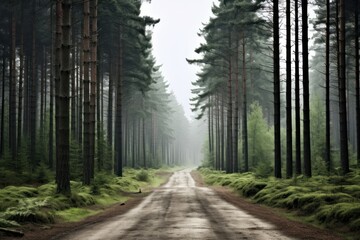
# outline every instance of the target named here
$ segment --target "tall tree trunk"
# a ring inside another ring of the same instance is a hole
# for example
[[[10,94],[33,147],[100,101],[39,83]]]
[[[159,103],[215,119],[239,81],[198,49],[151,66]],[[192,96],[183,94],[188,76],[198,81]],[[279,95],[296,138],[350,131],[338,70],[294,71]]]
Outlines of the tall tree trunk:
[[[1,125],[0,146],[0,157],[4,156],[3,155],[4,149],[4,123],[5,105],[5,85],[6,67],[6,62],[5,45],[3,48],[2,67],[2,88],[1,113]]]
[[[136,137],[136,133],[135,120],[131,121],[133,122],[132,127],[133,132],[132,135],[132,168],[135,168],[135,163],[136,159],[135,154],[135,150],[136,140],[135,142]]]
[[[338,69],[339,67],[339,105],[340,127],[340,155],[341,159],[342,173],[345,174],[349,172],[349,168],[348,145],[348,137],[347,120],[346,85],[346,69],[345,34],[346,29],[345,28],[345,0],[339,0],[339,12],[338,10],[339,16],[339,51],[338,55],[339,63]]]
[[[145,119],[143,116],[142,121],[142,142],[143,152],[142,150],[143,154],[143,160],[145,170],[147,168],[146,153],[146,143],[145,139],[146,141],[145,128]]]
[[[273,41],[274,57],[274,136],[275,152],[274,157],[275,157],[274,161],[275,165],[275,178],[281,178],[281,131],[281,125],[280,127],[281,122],[280,111],[281,111],[280,106],[281,102],[280,97],[280,60],[279,37],[279,4],[278,0],[273,0],[273,25],[274,31],[273,35],[274,43]]]
[[[78,140],[81,145],[83,144],[83,103],[84,85],[83,76],[84,66],[83,61],[84,63],[84,57],[83,46],[82,42],[80,43],[79,44],[79,80],[78,84],[79,88],[78,109],[79,116],[78,117]],[[82,31],[82,36],[83,34],[83,29]]]
[[[70,95],[69,89],[70,83],[71,66],[70,62],[71,34],[71,0],[64,0],[62,3],[62,10],[63,15],[62,28],[62,37],[61,60],[61,76],[59,84],[59,90],[60,96],[57,97],[59,109],[58,111],[59,115],[58,123],[57,132],[59,142],[57,143],[59,150],[57,156],[57,166],[60,168],[56,170],[57,177],[55,178],[58,180],[57,185],[57,193],[70,194],[71,191],[70,186],[69,155],[69,142],[70,134],[69,113],[70,103],[69,99]]]
[[[233,171],[233,150],[232,152],[233,144],[233,137],[232,120],[233,116],[232,111],[233,106],[232,105],[232,58],[231,53],[229,53],[228,72],[228,99],[227,120],[227,165],[226,172],[228,173],[232,173]],[[232,45],[232,41],[231,30],[229,28],[228,46],[230,51]]]
[[[224,115],[225,103],[225,95],[226,94],[222,93],[221,106],[221,166],[221,170],[224,170],[225,168],[225,119]]]
[[[326,69],[326,77],[325,75],[326,81],[326,104],[325,108],[326,116],[326,133],[325,139],[326,137],[325,155],[325,159],[327,170],[329,173],[331,169],[331,149],[330,128],[330,120],[331,122],[330,115],[330,0],[326,0],[326,12],[327,10],[326,19],[326,61],[325,65]]]
[[[210,99],[211,104],[210,102],[211,116],[210,114],[211,122],[211,139],[212,145],[211,143],[212,147],[212,159],[214,159],[215,155],[215,146],[214,129],[214,96],[211,96]]]
[[[293,162],[292,153],[293,155],[292,148],[292,95],[291,62],[291,11],[291,7],[290,0],[287,0],[286,3],[286,139],[287,143],[286,148],[287,148],[286,161],[286,177],[290,179],[293,175]]]
[[[17,152],[16,129],[16,17],[16,13],[15,4],[14,4],[11,16],[11,50],[10,73],[10,81],[9,88],[10,86],[9,113],[9,143],[12,159],[15,163],[16,159]]]
[[[243,64],[242,68],[243,82],[243,131],[243,148],[244,166],[244,170],[245,172],[249,171],[248,154],[248,138],[247,109],[247,90],[246,61],[246,53],[245,42],[245,38],[244,36],[242,45],[243,55],[243,60],[242,58]]]
[[[355,92],[356,98],[356,118],[357,138],[357,148],[356,146],[357,152],[357,164],[359,168],[360,166],[360,78],[359,73],[360,69],[359,64],[359,24],[358,25],[359,17],[359,9],[358,11],[359,5],[359,1],[354,1],[356,2],[355,11],[355,88],[356,94]]]
[[[76,43],[75,45],[76,39],[76,37],[75,26],[72,31],[72,54],[71,52],[72,58],[72,62],[71,81],[71,130],[71,141],[75,140],[76,130],[76,89],[75,85],[76,81],[75,75],[76,71]],[[72,22],[75,22],[75,11],[73,11],[72,14]]]
[[[220,102],[219,98],[220,98],[218,94],[216,96],[216,161],[217,165],[216,166],[216,170],[220,170],[221,168],[221,154],[220,156],[221,151],[220,134]],[[195,158],[194,159],[195,161]]]
[[[30,62],[31,58],[30,56],[25,58],[25,62],[24,68],[25,66],[24,73],[24,89],[23,87],[24,95],[24,102],[23,100],[24,105],[23,116],[24,114],[23,121],[23,134],[28,141],[29,136],[30,136],[29,132],[30,122],[30,89],[31,85],[30,80]]]
[[[39,161],[36,157],[36,128],[37,124],[36,123],[37,101],[37,74],[36,51],[36,35],[35,37],[36,31],[36,0],[33,0],[33,8],[32,12],[33,16],[32,23],[32,52],[31,75],[30,106],[30,157],[32,165],[32,171],[37,166]]]
[[[45,101],[44,99],[45,91],[44,93],[45,83],[45,63],[46,54],[45,51],[45,47],[43,47],[43,54],[41,66],[40,88],[40,135],[41,145],[42,145],[44,134],[44,105]]]
[[[234,135],[233,150],[234,162],[233,169],[234,167],[234,172],[239,172],[238,147],[239,127],[239,103],[240,105],[239,96],[239,40],[240,42],[238,35],[236,38],[235,57],[234,55],[235,65],[235,93],[234,114]],[[245,162],[245,157],[244,160]]]
[[[102,76],[100,65],[98,65],[97,78],[98,80],[96,84],[96,90],[97,94],[96,103],[96,125],[97,131],[96,129],[97,137],[97,157],[98,161],[97,168],[100,172],[103,168],[103,154],[102,137],[103,139],[102,133],[102,129],[101,114],[102,116],[101,101],[102,97],[101,90],[101,83],[103,80],[101,76]],[[100,52],[98,47],[97,51]]]
[[[22,136],[22,114],[23,108],[22,110],[23,98],[23,88],[24,68],[24,25],[25,24],[21,24],[20,33],[20,49],[19,54],[20,60],[19,82],[18,109],[18,115],[17,122],[18,120],[17,133],[17,146],[19,150],[21,146]],[[21,2],[21,22],[23,23],[24,17],[24,11],[23,2]]]
[[[53,170],[53,146],[54,132],[53,134],[54,126],[54,115],[53,117],[54,111],[54,63],[53,58],[54,60],[54,44],[53,39],[54,41],[53,26],[53,2],[54,1],[50,0],[50,20],[51,38],[50,69],[50,94],[49,123],[49,162],[48,164],[50,169]]]
[[[91,62],[90,55],[90,1],[84,1],[83,12],[83,44],[84,76],[83,82],[84,88],[84,139],[83,150],[84,164],[83,168],[84,170],[83,175],[84,179],[83,180],[86,185],[90,184],[92,175],[91,172],[91,154],[90,150],[91,146],[90,138],[91,138],[90,134],[91,117],[90,110],[91,112],[90,105],[90,75],[89,77],[90,69],[90,60]]]
[[[295,0],[295,44],[294,42],[295,48],[295,142],[296,148],[295,171],[298,176],[302,173],[301,154],[301,131],[300,100],[300,75],[299,70],[300,72],[299,63],[299,28],[298,5],[298,1],[300,0]]]
[[[211,160],[212,156],[212,148],[211,133],[211,114],[210,99],[209,97],[209,101],[208,105],[209,103],[208,112],[208,135],[209,141],[208,139],[209,149],[209,156]]]
[[[137,118],[137,138],[136,142],[137,146],[137,156],[138,164],[140,167],[141,163],[141,145],[140,147],[141,141],[141,118]]]
[[[130,143],[129,132],[129,128],[128,113],[128,109],[126,109],[125,117],[125,121],[124,126],[125,124],[124,131],[125,131],[124,134],[125,134],[124,139],[125,139],[124,146],[125,149],[124,154],[125,165],[123,166],[129,166],[128,160],[129,158],[129,147]]]
[[[112,53],[110,53],[109,70],[109,75],[108,100],[108,109],[107,128],[107,141],[109,146],[112,146],[113,132],[113,68]]]
[[[117,85],[117,89],[116,94],[117,92],[116,103],[116,108],[115,129],[115,161],[116,165],[115,174],[118,176],[122,177],[123,172],[122,171],[122,155],[123,151],[122,140],[122,92],[123,62],[123,53],[122,34],[122,30],[120,26],[119,29],[119,68]],[[140,143],[140,139],[139,137],[139,141]],[[140,132],[140,127],[139,130]]]
[[[91,33],[91,79],[90,102],[90,161],[91,165],[90,166],[90,170],[91,178],[94,178],[94,170],[95,148],[95,125],[96,118],[95,120],[96,104],[96,89],[98,72],[97,65],[97,6],[98,0],[91,0],[91,28],[92,26]]]
[[[55,47],[55,137],[56,135],[55,140],[56,145],[59,145],[60,143],[59,135],[56,133],[59,133],[59,102],[60,90],[61,68],[61,58],[62,30],[62,20],[63,16],[62,1],[64,0],[57,0],[56,3],[56,24]],[[57,159],[60,153],[58,152],[60,151],[58,147],[55,148],[56,154],[56,171],[60,168],[59,161],[57,161]],[[56,176],[56,180],[57,184],[60,180],[58,178],[58,173]]]
[[[307,0],[302,0],[302,30],[303,36],[302,34],[303,60],[303,117],[304,127],[303,131],[304,137],[304,175],[308,177],[312,177],[311,168],[311,158],[310,123],[309,95],[309,77],[308,54],[308,21]]]

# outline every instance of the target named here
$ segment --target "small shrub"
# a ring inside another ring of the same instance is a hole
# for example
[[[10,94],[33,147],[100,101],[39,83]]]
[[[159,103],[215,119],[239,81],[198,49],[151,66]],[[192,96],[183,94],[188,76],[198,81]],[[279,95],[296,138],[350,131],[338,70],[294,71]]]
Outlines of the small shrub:
[[[38,183],[45,184],[43,183],[48,183],[53,177],[51,172],[48,168],[44,163],[41,163],[37,168],[34,175],[35,181]]]
[[[89,206],[95,204],[95,200],[94,199],[90,194],[82,192],[78,192],[80,193],[72,193],[72,194],[69,200],[71,201],[71,206],[76,207]]]
[[[144,182],[149,182],[149,175],[147,171],[142,169],[142,170],[139,171],[136,175],[136,180]]]
[[[259,178],[266,178],[272,175],[274,170],[272,166],[267,162],[263,162],[265,161],[261,162],[255,167],[255,176]]]
[[[255,195],[260,191],[266,187],[267,185],[266,183],[258,182],[252,181],[254,182],[248,182],[250,183],[246,184],[242,190],[242,194],[247,197],[251,197]]]

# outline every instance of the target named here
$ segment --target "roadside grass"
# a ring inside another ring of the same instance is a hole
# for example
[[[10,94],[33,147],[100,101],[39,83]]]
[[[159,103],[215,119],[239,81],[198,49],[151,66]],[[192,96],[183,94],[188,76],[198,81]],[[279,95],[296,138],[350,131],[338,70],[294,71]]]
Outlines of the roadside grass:
[[[173,170],[164,168],[158,169],[132,169],[128,168],[124,170],[123,177],[119,177],[106,173],[98,173],[90,186],[84,186],[81,182],[71,181],[71,186],[72,192],[70,196],[65,196],[60,194],[56,194],[56,187],[55,182],[53,182],[36,187],[20,186],[10,186],[0,189],[0,227],[17,227],[25,223],[39,223],[44,224],[53,223],[57,221],[66,222],[72,222],[79,221],[89,216],[94,215],[102,211],[106,207],[119,202],[126,202],[134,193],[150,191],[152,188],[157,187],[164,183]]]
[[[254,173],[228,174],[219,171],[215,171],[205,168],[200,168],[199,171],[203,177],[206,184],[210,185],[225,186],[233,190],[237,193],[252,200],[254,202],[276,208],[280,208],[286,210],[284,215],[291,216],[291,218],[312,224],[322,228],[326,228],[334,230],[345,235],[351,239],[355,236],[360,236],[360,170],[354,170],[345,176],[317,176],[310,178],[299,176],[289,179],[276,179],[272,177],[266,178],[257,177]]]

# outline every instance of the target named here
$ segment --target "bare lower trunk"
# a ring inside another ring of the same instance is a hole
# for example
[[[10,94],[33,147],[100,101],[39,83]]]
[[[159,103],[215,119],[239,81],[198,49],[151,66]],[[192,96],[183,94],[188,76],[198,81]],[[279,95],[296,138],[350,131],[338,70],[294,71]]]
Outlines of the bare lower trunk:
[[[83,168],[84,170],[83,174],[84,180],[83,178],[84,184],[90,184],[91,180],[91,162],[90,137],[91,139],[90,132],[90,120],[91,122],[90,113],[90,74],[89,76],[90,70],[90,11],[90,4],[89,0],[84,2],[83,17],[84,15],[83,24],[83,48],[84,80],[83,78],[84,86],[84,141],[83,148],[84,160],[83,158],[84,164]]]
[[[91,78],[90,101],[90,145],[90,177],[94,179],[94,167],[95,161],[94,163],[95,155],[95,125],[96,120],[95,116],[96,108],[96,98],[97,72],[98,72],[97,65],[97,9],[97,0],[91,0],[91,18],[90,16],[91,22],[91,61],[90,59],[91,65]]]
[[[298,0],[295,0],[295,130],[296,153],[295,168],[296,174],[299,175],[302,173],[301,160],[301,138],[300,107],[300,78],[299,69],[300,71],[299,64],[299,34],[298,13]]]
[[[339,61],[339,104],[340,126],[340,153],[342,170],[343,174],[349,173],[349,167],[348,144],[348,138],[347,119],[346,86],[346,64],[345,41],[345,11],[344,0],[340,0],[339,3],[339,51],[338,55]]]
[[[286,156],[286,177],[290,179],[293,175],[293,160],[292,153],[293,155],[292,148],[292,95],[291,62],[291,15],[290,11],[291,7],[290,4],[290,0],[287,0],[286,3],[286,143],[287,141],[286,148],[287,149]]]
[[[245,39],[243,39],[243,60],[242,72],[243,76],[243,148],[244,166],[244,170],[245,172],[249,171],[248,156],[248,135],[247,116],[247,90],[246,61]]]
[[[71,191],[70,186],[69,157],[69,142],[70,132],[69,113],[70,103],[69,99],[70,97],[69,93],[71,67],[70,62],[70,57],[71,39],[70,35],[71,29],[71,0],[64,0],[62,3],[63,14],[62,33],[61,64],[61,78],[59,84],[59,90],[60,96],[58,96],[59,115],[57,133],[59,141],[57,144],[59,149],[57,156],[57,166],[60,168],[56,170],[57,178],[57,193],[70,194]]]
[[[327,167],[327,171],[330,172],[331,168],[331,149],[330,128],[330,120],[331,122],[330,115],[330,0],[326,0],[327,15],[326,18],[326,61],[325,65],[326,69],[326,105],[325,109],[326,115],[326,143],[325,150],[326,148],[325,159]]]
[[[32,29],[32,46],[31,75],[31,79],[30,102],[30,153],[30,157],[32,164],[32,170],[34,170],[37,165],[38,165],[39,161],[36,157],[36,128],[37,124],[36,123],[37,101],[37,77],[36,48],[36,30],[35,32],[36,24],[36,0],[33,0],[33,18]]]
[[[355,62],[356,60],[355,67],[356,72],[355,75],[355,81],[356,81],[355,85],[355,89],[356,93],[355,92],[356,98],[356,119],[357,139],[357,148],[356,146],[357,152],[357,164],[360,168],[360,86],[359,88],[360,83],[359,70],[360,72],[359,61],[359,28],[358,24],[359,18],[358,16],[359,12],[358,7],[359,9],[359,3],[360,2],[356,1],[355,14],[355,31],[356,35],[355,40]]]
[[[116,109],[115,129],[115,158],[116,166],[115,173],[116,175],[121,177],[123,173],[122,172],[122,167],[123,169],[122,162],[123,147],[122,144],[122,92],[123,62],[123,49],[121,28],[120,26],[119,47],[119,69],[117,85]],[[140,133],[140,128],[139,131]],[[140,137],[139,140],[140,142]]]
[[[233,171],[233,150],[232,152],[233,144],[233,137],[232,120],[233,116],[232,109],[233,108],[232,103],[232,56],[229,57],[228,68],[228,99],[227,120],[227,165],[226,172],[228,173],[232,173]],[[229,43],[229,49],[231,49],[231,43],[232,39],[231,35],[231,31],[229,29],[229,40],[228,45]]]
[[[274,145],[275,151],[274,157],[275,165],[275,178],[281,178],[281,125],[280,127],[281,121],[280,113],[281,109],[280,106],[281,102],[280,97],[280,62],[279,55],[280,57],[279,40],[279,5],[278,0],[273,1],[274,15],[273,19],[274,29],[274,41],[273,45],[274,49],[274,141],[275,147]]]
[[[9,143],[12,159],[15,163],[16,161],[17,150],[16,131],[16,76],[16,20],[15,5],[14,8],[11,15],[12,15],[11,20],[11,50],[10,73],[10,83],[9,88],[10,86],[9,113]]]

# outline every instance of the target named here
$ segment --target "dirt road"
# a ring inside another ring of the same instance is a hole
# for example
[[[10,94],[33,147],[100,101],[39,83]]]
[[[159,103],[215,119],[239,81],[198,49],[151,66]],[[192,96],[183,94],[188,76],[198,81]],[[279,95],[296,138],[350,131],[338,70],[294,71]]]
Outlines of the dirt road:
[[[292,239],[283,235],[272,225],[248,214],[243,211],[219,198],[214,191],[206,187],[196,187],[189,170],[183,170],[173,174],[168,183],[154,192],[144,199],[144,201],[135,208],[123,215],[112,218],[104,222],[92,225],[65,236],[59,239],[66,240],[85,239],[89,240],[102,239],[194,239],[247,239],[251,240],[260,239],[268,240],[275,239]]]

